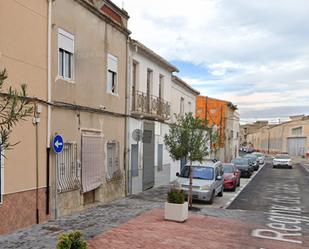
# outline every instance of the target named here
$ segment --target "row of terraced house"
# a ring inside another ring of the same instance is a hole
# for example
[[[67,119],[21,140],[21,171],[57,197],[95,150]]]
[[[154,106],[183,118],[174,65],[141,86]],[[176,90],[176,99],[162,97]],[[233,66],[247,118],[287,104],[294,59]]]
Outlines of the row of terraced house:
[[[173,114],[183,114],[189,112],[196,113],[196,97],[200,93],[174,74],[179,71],[176,67],[138,41],[131,38],[131,33],[128,28],[129,14],[109,0],[0,0],[0,70],[7,68],[9,85],[16,87],[25,82],[34,106],[34,117],[18,124],[14,129],[11,137],[11,141],[21,141],[12,150],[4,151],[5,158],[1,156],[0,233],[5,233],[34,224],[39,223],[81,210],[93,203],[104,203],[157,186],[173,181],[180,168],[185,162],[176,162],[171,159],[164,145],[164,135],[168,133],[168,124],[173,121]],[[64,147],[61,154],[54,153],[51,147],[51,141],[58,133],[64,138]],[[233,112],[238,108],[231,105]]]

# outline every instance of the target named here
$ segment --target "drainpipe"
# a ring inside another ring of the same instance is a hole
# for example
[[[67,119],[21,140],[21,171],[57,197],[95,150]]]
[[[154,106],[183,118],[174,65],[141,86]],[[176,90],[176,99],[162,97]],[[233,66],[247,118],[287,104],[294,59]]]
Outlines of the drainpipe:
[[[40,220],[39,217],[39,137],[39,127],[38,127],[40,120],[40,106],[36,103],[34,103],[34,110],[33,123],[35,126],[35,151],[36,169],[36,211],[36,222],[38,225]]]
[[[130,133],[129,120],[130,100],[130,86],[128,85],[130,81],[130,75],[129,70],[130,66],[129,53],[129,42],[130,44],[129,37],[127,38],[126,47],[126,74],[125,95],[125,115],[126,113],[125,122],[125,132],[124,136],[125,140],[124,157],[125,177],[125,195],[128,196],[131,192],[131,187],[130,189],[131,183],[131,176],[129,166],[129,150],[130,152],[129,145]]]
[[[50,198],[50,148],[51,126],[51,105],[50,107],[51,101],[51,55],[52,23],[52,1],[54,0],[48,0],[48,48],[47,69],[47,100],[48,104],[47,117],[47,141],[46,150],[47,155],[46,174],[46,214],[49,214]]]

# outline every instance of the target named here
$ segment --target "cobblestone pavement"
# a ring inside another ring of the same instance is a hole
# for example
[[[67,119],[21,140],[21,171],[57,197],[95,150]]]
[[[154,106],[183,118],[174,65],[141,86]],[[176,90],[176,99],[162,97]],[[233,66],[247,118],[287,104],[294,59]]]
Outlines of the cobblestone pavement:
[[[33,226],[26,229],[20,230],[10,235],[0,236],[0,248],[7,249],[13,248],[30,249],[51,249],[55,248],[57,239],[61,233],[76,230],[81,230],[86,240],[89,240],[130,220],[146,212],[154,209],[163,208],[163,204],[166,199],[167,186],[157,188],[135,195],[115,201],[109,204],[95,206],[81,212],[61,218],[56,221],[52,221],[47,223]],[[264,213],[252,213],[243,211],[218,209],[211,207],[213,206],[199,204],[198,206],[202,210],[198,210],[193,213],[205,216],[212,216],[222,218],[233,218],[240,221],[244,221],[253,220],[257,222],[262,219]]]
[[[81,230],[86,240],[90,239],[97,235],[102,233],[127,221],[151,209],[163,207],[163,203],[166,198],[167,187],[160,187],[141,194],[115,201],[109,204],[96,206],[75,214],[61,218],[56,221],[52,221],[44,224],[36,225],[9,235],[0,236],[0,248],[3,249],[17,248],[28,249],[51,249],[55,248],[57,239],[61,233],[73,230]]]

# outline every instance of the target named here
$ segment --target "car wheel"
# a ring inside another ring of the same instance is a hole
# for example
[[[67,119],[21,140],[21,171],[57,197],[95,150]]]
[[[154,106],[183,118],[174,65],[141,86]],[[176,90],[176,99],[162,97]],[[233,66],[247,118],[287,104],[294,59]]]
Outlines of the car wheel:
[[[218,193],[219,198],[220,197],[223,197],[223,188],[222,186],[221,192]]]
[[[215,196],[215,191],[213,191],[211,197],[211,198],[208,202],[208,204],[211,204],[209,205],[213,204]]]

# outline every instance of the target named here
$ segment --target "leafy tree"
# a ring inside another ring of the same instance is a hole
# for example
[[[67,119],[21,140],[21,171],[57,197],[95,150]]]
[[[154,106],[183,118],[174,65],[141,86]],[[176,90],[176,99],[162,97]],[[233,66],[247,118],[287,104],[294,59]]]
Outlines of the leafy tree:
[[[20,89],[15,89],[10,86],[7,88],[5,87],[7,76],[8,78],[6,69],[2,70],[4,71],[0,71],[0,141],[1,151],[9,149],[16,145],[18,142],[13,144],[9,142],[9,138],[13,128],[18,122],[25,119],[25,118],[33,113],[33,107],[29,100],[27,96],[27,88],[25,84],[21,84]]]
[[[182,158],[186,158],[190,161],[189,172],[189,193],[188,195],[189,207],[192,208],[192,162],[197,161],[202,162],[209,155],[211,146],[210,141],[211,137],[213,136],[212,132],[212,128],[209,128],[207,124],[204,120],[194,117],[192,113],[188,113],[183,116],[176,116],[176,122],[170,125],[169,134],[165,135],[164,141],[167,148],[171,156],[175,160],[179,160]]]

